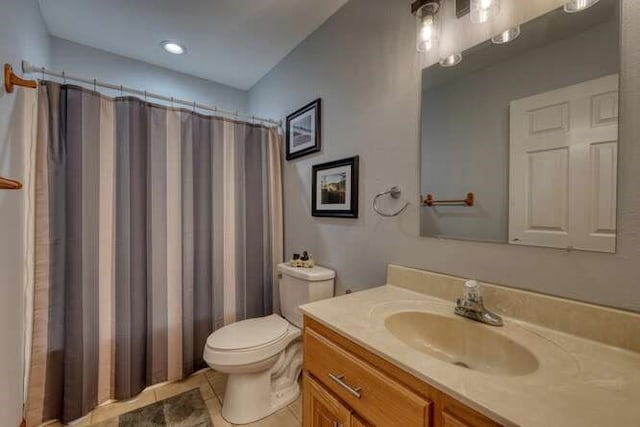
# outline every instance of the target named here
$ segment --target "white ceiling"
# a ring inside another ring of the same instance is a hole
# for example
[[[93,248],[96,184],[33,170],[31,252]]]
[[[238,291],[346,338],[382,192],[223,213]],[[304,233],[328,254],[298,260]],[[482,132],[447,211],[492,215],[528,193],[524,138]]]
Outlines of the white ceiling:
[[[245,90],[251,87],[304,39],[349,0],[86,0],[39,0],[41,11],[50,33],[54,36],[207,79]],[[176,40],[188,48],[187,55],[175,56],[162,51],[159,43],[164,40]]]

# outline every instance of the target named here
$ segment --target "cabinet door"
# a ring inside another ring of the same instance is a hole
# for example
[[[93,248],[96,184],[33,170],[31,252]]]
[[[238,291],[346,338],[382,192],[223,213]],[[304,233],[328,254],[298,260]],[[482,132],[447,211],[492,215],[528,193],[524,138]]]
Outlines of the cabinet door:
[[[306,374],[303,381],[303,427],[351,427],[351,411],[343,405],[318,383]]]
[[[453,415],[447,412],[443,412],[442,415],[443,423],[443,427],[471,427],[471,426]]]
[[[351,419],[351,427],[373,427],[361,418],[358,416],[354,414],[352,414]]]
[[[497,423],[477,412],[451,397],[443,394],[440,401],[441,406],[440,421],[440,425],[444,427],[502,427]]]

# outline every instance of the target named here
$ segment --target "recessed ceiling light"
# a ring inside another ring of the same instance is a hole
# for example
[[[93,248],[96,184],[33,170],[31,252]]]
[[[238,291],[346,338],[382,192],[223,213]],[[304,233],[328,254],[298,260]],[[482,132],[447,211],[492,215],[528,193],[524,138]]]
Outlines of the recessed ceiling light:
[[[572,0],[564,4],[564,11],[567,13],[574,13],[582,11],[596,4],[600,0]]]
[[[175,42],[166,40],[168,41],[166,41],[161,42],[161,44],[162,48],[167,52],[176,55],[182,55],[182,54],[186,53],[186,48],[183,46]]]
[[[519,25],[506,30],[499,34],[491,38],[492,43],[497,44],[504,44],[514,40],[519,36],[521,31]]]

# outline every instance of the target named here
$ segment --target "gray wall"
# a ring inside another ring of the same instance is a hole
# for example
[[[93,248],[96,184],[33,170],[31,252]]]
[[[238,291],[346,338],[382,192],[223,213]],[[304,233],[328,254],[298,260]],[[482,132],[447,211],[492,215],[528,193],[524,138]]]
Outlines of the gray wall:
[[[246,111],[248,95],[245,91],[136,60],[55,37],[51,37],[51,51],[52,69],[108,82],[137,88],[164,95],[216,105],[231,111]],[[118,96],[119,92],[100,89],[100,91],[110,96]]]
[[[475,240],[508,242],[509,158],[509,105],[511,101],[619,72],[618,21],[613,19],[567,38],[561,39],[534,49],[526,50],[492,66],[481,68],[473,66],[496,50],[505,47],[488,44],[465,60],[472,71],[458,76],[440,86],[425,87],[434,74],[443,71],[432,67],[423,71],[421,177],[422,193],[432,193],[440,199],[459,199],[472,190],[476,197],[476,204],[472,208],[450,207],[424,208],[421,213],[421,236],[444,236]],[[526,37],[533,38],[542,35],[525,27],[522,36],[516,43],[527,43]]]
[[[22,406],[24,343],[24,314],[23,279],[24,259],[23,255],[24,211],[25,191],[0,191],[0,377],[1,381],[0,394],[0,419],[4,426],[18,426],[22,417]],[[20,72],[20,61],[24,58],[29,58],[47,65],[49,61],[49,39],[40,14],[39,7],[35,0],[3,0],[0,16],[0,66],[10,62],[16,72]],[[23,159],[23,143],[14,132],[12,121],[19,107],[19,97],[15,94],[5,94],[3,84],[0,90],[0,176],[15,178],[20,180],[24,180]]]
[[[324,100],[323,153],[284,163],[285,239],[286,255],[306,247],[321,263],[337,270],[339,290],[367,288],[385,283],[385,264],[395,263],[489,281],[561,296],[640,311],[640,193],[637,189],[640,179],[640,34],[640,1],[624,0],[622,15],[621,128],[620,135],[618,253],[614,255],[506,245],[423,238],[419,236],[419,208],[415,202],[419,191],[419,108],[420,84],[414,37],[415,25],[406,0],[351,0],[249,91],[249,105],[254,113],[270,116],[283,116],[319,96]],[[311,165],[355,154],[361,155],[360,218],[352,220],[311,218],[310,191]],[[392,220],[379,217],[370,208],[373,194],[398,184],[413,204],[403,216]]]

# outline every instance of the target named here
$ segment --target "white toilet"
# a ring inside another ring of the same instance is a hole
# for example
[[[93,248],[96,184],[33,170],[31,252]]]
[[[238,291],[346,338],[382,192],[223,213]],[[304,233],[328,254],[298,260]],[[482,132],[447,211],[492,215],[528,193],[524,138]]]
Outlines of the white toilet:
[[[280,276],[279,285],[281,309],[284,318],[276,314],[260,318],[241,321],[226,326],[212,333],[207,340],[203,356],[206,363],[214,370],[229,374],[225,390],[222,416],[231,424],[246,424],[266,417],[296,400],[301,390],[297,380],[302,368],[302,343],[301,339],[302,315],[298,307],[307,303],[333,297],[335,272],[319,266],[312,268],[297,268],[284,264],[278,264]]]

